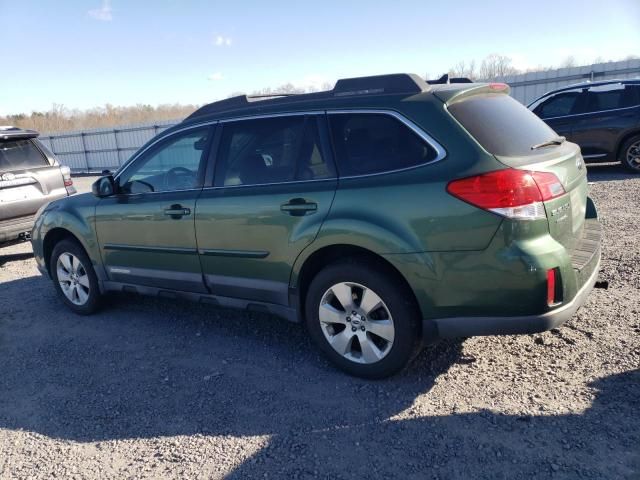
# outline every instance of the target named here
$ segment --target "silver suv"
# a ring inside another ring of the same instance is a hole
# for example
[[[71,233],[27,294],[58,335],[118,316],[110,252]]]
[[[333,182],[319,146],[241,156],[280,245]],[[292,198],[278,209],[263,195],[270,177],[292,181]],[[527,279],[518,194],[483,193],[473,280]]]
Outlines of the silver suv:
[[[33,225],[35,214],[40,207],[53,200],[71,195],[76,193],[71,177],[69,167],[60,166],[54,155],[36,137],[40,134],[36,131],[4,126],[0,128],[0,245],[23,239],[28,239]]]

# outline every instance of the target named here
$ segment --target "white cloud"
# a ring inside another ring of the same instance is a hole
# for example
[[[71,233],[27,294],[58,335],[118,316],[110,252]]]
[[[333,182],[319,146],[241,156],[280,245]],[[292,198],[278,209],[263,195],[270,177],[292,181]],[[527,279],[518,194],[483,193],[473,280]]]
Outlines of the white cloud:
[[[221,80],[224,78],[222,73],[220,72],[215,72],[208,76],[208,80],[215,81]]]
[[[112,21],[113,18],[111,4],[110,0],[103,0],[101,7],[97,9],[92,9],[87,12],[89,16],[97,20],[102,21]]]
[[[214,45],[219,47],[226,46],[231,46],[232,42],[232,38],[221,35],[216,35],[214,39]]]

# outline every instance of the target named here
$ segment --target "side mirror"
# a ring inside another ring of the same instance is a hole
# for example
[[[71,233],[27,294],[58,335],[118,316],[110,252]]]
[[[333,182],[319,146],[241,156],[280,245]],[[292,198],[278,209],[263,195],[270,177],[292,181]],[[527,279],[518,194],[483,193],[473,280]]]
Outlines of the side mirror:
[[[112,175],[108,175],[100,178],[92,184],[92,193],[97,197],[101,198],[110,196],[116,194],[116,184],[114,179]]]

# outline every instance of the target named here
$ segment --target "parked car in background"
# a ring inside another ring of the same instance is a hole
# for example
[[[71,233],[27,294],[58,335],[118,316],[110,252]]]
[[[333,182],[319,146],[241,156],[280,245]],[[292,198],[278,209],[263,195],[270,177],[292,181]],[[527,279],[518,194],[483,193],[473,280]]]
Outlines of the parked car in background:
[[[640,79],[582,83],[562,88],[548,93],[531,103],[528,107],[558,133],[580,146],[586,162],[607,162],[620,161],[623,166],[636,173],[640,173]]]
[[[68,167],[60,166],[54,155],[42,143],[37,140],[38,132],[8,126],[0,127],[0,244],[29,238],[37,210],[48,202],[76,193]]]
[[[37,217],[32,239],[37,268],[52,279],[61,299],[74,313],[89,314],[98,308],[102,294],[111,291],[135,292],[274,313],[306,324],[309,334],[330,360],[351,374],[372,378],[388,376],[406,365],[424,342],[431,342],[440,337],[530,333],[560,326],[580,307],[596,281],[600,259],[600,227],[594,203],[588,198],[586,171],[578,146],[563,140],[528,109],[509,96],[507,84],[429,84],[415,75],[398,74],[341,80],[329,91],[260,100],[243,95],[207,105],[144,145],[114,176],[106,175],[93,184],[93,192],[53,202]]]

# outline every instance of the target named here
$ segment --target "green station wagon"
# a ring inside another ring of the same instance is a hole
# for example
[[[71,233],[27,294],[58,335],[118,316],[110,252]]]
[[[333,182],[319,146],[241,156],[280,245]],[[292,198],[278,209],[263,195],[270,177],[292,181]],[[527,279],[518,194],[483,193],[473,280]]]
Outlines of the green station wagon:
[[[50,276],[63,301],[77,314],[94,313],[104,293],[118,291],[186,298],[219,306],[269,312],[306,325],[309,335],[334,364],[352,374],[373,379],[391,375],[407,364],[423,344],[442,338],[539,332],[562,325],[584,302],[598,276],[601,231],[596,209],[587,192],[586,170],[579,148],[565,140],[508,95],[508,85],[463,83],[430,84],[415,75],[398,74],[339,80],[332,91],[264,99],[241,96],[209,104],[144,145],[115,175],[99,178],[90,193],[55,201],[40,210],[31,238],[40,272]]]

